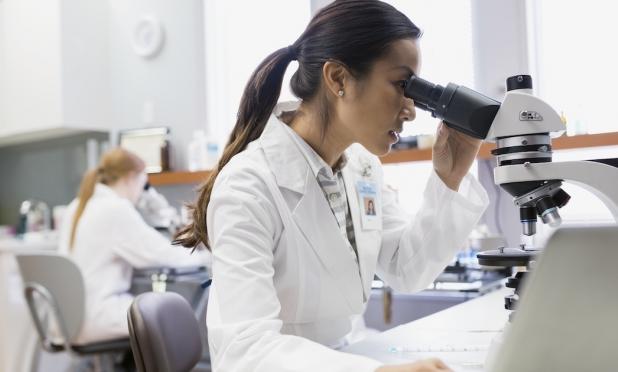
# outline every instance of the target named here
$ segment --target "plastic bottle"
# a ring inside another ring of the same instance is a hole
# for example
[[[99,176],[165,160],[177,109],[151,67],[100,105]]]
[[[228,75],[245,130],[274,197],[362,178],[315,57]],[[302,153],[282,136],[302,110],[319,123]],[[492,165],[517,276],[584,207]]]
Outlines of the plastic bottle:
[[[189,171],[209,170],[215,167],[219,157],[219,147],[217,141],[208,138],[203,130],[196,130],[193,135],[193,138],[188,147],[188,167]]]
[[[187,159],[188,163],[187,166],[189,171],[195,171],[203,169],[206,155],[205,135],[203,131],[198,131],[193,132],[193,138],[188,146],[187,153]]]
[[[220,155],[219,150],[219,143],[213,138],[207,138],[206,143],[206,154],[205,169],[211,170],[215,168],[219,159]]]

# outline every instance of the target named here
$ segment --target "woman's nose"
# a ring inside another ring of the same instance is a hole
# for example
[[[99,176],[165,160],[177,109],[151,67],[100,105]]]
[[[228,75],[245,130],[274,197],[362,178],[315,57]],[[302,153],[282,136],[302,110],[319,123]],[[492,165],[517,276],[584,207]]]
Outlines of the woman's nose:
[[[404,107],[402,109],[400,113],[400,119],[403,121],[412,121],[416,118],[416,113],[414,103],[412,99],[408,98],[406,98],[404,103]]]

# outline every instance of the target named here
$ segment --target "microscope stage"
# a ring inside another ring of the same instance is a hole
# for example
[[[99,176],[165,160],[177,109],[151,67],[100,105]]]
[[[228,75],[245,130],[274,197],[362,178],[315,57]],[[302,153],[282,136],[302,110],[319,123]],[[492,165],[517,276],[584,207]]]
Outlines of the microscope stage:
[[[527,266],[530,261],[534,260],[539,251],[534,249],[528,249],[524,250],[520,248],[500,248],[498,249],[485,251],[477,254],[478,261],[480,265],[493,266],[502,266],[506,267],[521,266]]]

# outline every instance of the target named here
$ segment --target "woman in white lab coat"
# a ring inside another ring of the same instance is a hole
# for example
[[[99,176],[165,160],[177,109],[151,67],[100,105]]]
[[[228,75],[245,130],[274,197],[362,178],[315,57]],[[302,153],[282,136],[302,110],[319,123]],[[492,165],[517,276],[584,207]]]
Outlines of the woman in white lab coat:
[[[383,172],[377,155],[386,154],[397,140],[403,123],[415,119],[414,103],[403,94],[406,79],[420,71],[419,29],[405,16],[391,6],[375,0],[338,0],[322,9],[295,43],[272,53],[259,66],[247,83],[238,113],[238,119],[218,167],[203,186],[194,213],[194,223],[183,230],[176,241],[190,248],[203,242],[213,253],[213,284],[210,292],[207,322],[213,371],[431,371],[448,369],[440,360],[427,360],[404,365],[386,366],[370,358],[336,351],[348,342],[349,333],[365,308],[375,273],[397,291],[410,292],[425,289],[452,259],[481,216],[487,204],[487,196],[479,183],[467,174],[481,143],[440,124],[433,152],[433,171],[423,195],[423,206],[413,219],[398,205],[394,193],[383,185]],[[293,93],[300,98],[300,103],[276,105],[285,71],[292,59],[300,64],[290,83]],[[374,213],[365,212],[370,200]]]
[[[170,241],[146,224],[134,206],[141,194],[147,181],[144,162],[138,156],[117,147],[104,154],[97,168],[89,171],[84,175],[77,198],[69,205],[62,229],[59,249],[70,254],[81,270],[85,284],[85,314],[83,326],[76,340],[79,344],[128,336],[127,311],[133,298],[129,291],[133,268],[152,266],[170,266],[207,265],[205,252],[195,255],[171,245]]]

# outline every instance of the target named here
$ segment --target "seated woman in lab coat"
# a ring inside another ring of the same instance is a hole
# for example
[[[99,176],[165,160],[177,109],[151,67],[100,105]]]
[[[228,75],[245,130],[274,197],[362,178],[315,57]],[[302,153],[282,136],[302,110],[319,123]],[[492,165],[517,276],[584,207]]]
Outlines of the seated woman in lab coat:
[[[378,156],[386,154],[397,140],[404,122],[415,119],[414,102],[404,96],[405,83],[412,74],[420,74],[419,30],[408,18],[390,5],[374,0],[336,0],[318,12],[295,43],[274,52],[259,65],[246,85],[233,132],[217,167],[203,187],[193,213],[193,223],[182,230],[175,241],[189,248],[202,243],[213,252],[213,282],[210,292],[207,320],[212,365],[214,371],[433,371],[449,369],[442,362],[434,359],[399,365],[385,365],[368,357],[348,354],[335,350],[345,345],[369,298],[375,273],[397,291],[411,292],[425,289],[457,253],[486,208],[489,199],[480,185],[468,172],[481,142],[439,124],[433,153],[433,171],[423,195],[423,206],[413,219],[397,202],[393,191],[383,185],[383,173]],[[291,81],[291,89],[301,102],[276,105],[286,67],[295,59],[299,66]]]
[[[69,206],[63,223],[59,249],[70,254],[80,268],[84,277],[86,302],[84,323],[76,342],[84,343],[124,337],[128,337],[127,311],[133,298],[129,291],[133,268],[152,266],[195,266],[209,264],[206,252],[191,255],[185,250],[172,246],[170,241],[145,223],[135,206],[144,188],[147,179],[144,162],[131,152],[118,148],[106,152],[96,169],[88,171],[83,177],[77,197]]]

